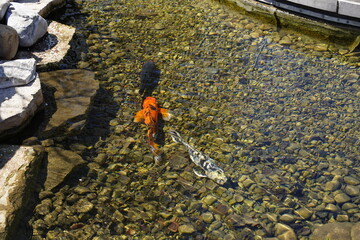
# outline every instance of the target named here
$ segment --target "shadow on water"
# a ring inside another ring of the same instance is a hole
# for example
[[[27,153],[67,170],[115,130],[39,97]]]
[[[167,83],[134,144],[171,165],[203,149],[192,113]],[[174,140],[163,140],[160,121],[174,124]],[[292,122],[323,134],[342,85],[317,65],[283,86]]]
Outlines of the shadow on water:
[[[119,106],[114,100],[111,92],[100,86],[93,99],[83,129],[79,134],[52,138],[57,146],[66,149],[70,149],[73,144],[81,144],[85,146],[92,146],[101,138],[106,138],[110,132],[110,120],[115,119]],[[40,144],[40,140],[44,140],[39,133],[43,130],[52,115],[56,112],[57,108],[54,98],[54,94],[57,90],[52,87],[42,84],[43,95],[45,102],[45,109],[38,112],[23,131],[2,141],[5,144],[15,144],[20,145],[25,140],[38,135],[38,139],[32,144]],[[33,230],[29,224],[33,216],[35,207],[40,202],[39,193],[42,189],[47,175],[47,154],[45,154],[40,171],[36,180],[36,191],[25,195],[32,201],[28,210],[19,225],[23,230],[15,239],[30,239],[33,234]],[[82,34],[80,29],[77,29],[75,34],[70,44],[71,47],[60,65],[37,68],[41,72],[63,69],[72,69],[77,68],[77,63],[82,60],[79,52],[88,52],[88,47]],[[74,4],[70,7],[64,7],[48,18],[73,26],[81,26],[73,22],[77,21],[84,22],[85,14],[80,13],[80,10],[76,8],[75,2],[69,1],[69,4]],[[65,185],[73,186],[78,185],[80,177],[86,176],[88,169],[83,167],[67,178],[64,183],[53,190],[55,192]],[[85,161],[91,161],[93,156],[96,156],[95,150],[86,148],[80,154]],[[3,167],[11,156],[3,157],[3,152],[1,149],[0,154],[0,168]]]

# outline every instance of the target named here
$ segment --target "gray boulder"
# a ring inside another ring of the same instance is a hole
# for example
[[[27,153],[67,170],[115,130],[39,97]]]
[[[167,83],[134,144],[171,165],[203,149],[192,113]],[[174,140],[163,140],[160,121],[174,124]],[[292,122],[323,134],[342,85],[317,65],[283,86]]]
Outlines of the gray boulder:
[[[17,52],[19,44],[19,38],[17,32],[11,27],[4,25],[0,24],[0,59],[2,59],[9,60],[14,58]]]
[[[14,133],[20,131],[31,119],[38,110],[40,110],[43,105],[43,97],[41,89],[40,79],[37,77],[35,80],[26,85],[22,86],[0,89],[0,138],[4,138],[6,135]]]
[[[0,21],[3,18],[6,12],[9,5],[10,0],[0,0]]]
[[[6,14],[7,25],[13,27],[17,32],[19,36],[20,42],[20,46],[27,47],[31,46],[35,43],[42,37],[44,36],[47,31],[48,24],[46,20],[35,12],[31,11],[23,5],[19,3],[11,2]]]
[[[35,59],[31,58],[29,59],[19,59],[11,61],[0,61],[0,88],[4,88],[25,85],[36,79],[36,63]]]
[[[27,211],[31,211],[34,206],[33,197],[37,190],[35,182],[37,181],[38,175],[43,158],[43,148],[39,147],[30,147],[18,146],[0,145],[0,151],[1,155],[0,162],[0,201],[1,205],[0,210],[0,239],[25,239],[19,234],[25,234],[20,231],[24,230],[19,225],[20,221],[24,219]]]

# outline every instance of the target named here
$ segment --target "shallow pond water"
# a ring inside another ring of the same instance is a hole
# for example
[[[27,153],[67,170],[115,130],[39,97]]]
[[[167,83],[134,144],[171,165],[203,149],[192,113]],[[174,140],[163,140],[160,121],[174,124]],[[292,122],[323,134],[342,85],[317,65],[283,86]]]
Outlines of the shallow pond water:
[[[351,65],[342,61],[332,46],[294,34],[278,33],[272,26],[258,22],[211,1],[189,0],[179,1],[163,0],[99,1],[77,1],[68,6],[62,20],[77,27],[77,38],[82,48],[73,59],[79,59],[77,67],[95,71],[103,89],[103,98],[97,99],[85,135],[78,138],[89,150],[85,155],[89,169],[88,173],[79,177],[78,181],[64,186],[54,193],[43,194],[31,223],[34,239],[261,239],[285,234],[307,240],[315,224],[333,222],[356,222],[360,219],[359,196],[360,187],[359,164],[359,100],[360,95],[358,59],[353,57]],[[153,93],[161,106],[170,110],[174,116],[170,121],[163,123],[163,162],[155,164],[146,141],[145,125],[133,123],[134,114],[141,108],[141,98],[138,93],[140,82],[139,73],[144,63],[149,60],[154,61],[161,72],[159,86]],[[179,131],[190,143],[216,160],[231,180],[223,187],[206,178],[199,178],[192,171],[193,166],[184,147],[172,142],[167,133],[171,128]],[[91,146],[90,139],[97,139]]]

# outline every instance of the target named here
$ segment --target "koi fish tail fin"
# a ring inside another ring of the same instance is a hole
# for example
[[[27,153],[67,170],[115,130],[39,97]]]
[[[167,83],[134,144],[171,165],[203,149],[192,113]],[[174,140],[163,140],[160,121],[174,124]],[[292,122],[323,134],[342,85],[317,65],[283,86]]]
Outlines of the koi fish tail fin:
[[[157,162],[161,161],[162,157],[162,153],[160,149],[159,150],[159,145],[156,143],[152,141],[150,143],[150,149],[152,153],[154,156],[155,161]]]
[[[155,133],[151,133],[149,129],[148,136],[148,142],[150,146],[150,148],[153,153],[160,152],[159,147],[159,143],[158,145],[155,141],[154,135],[156,135]]]
[[[170,130],[169,133],[173,140],[175,142],[184,144],[184,141],[181,136],[178,132],[174,130]]]
[[[150,143],[151,151],[156,154],[158,154],[160,152],[159,148],[159,144],[156,143],[152,141],[150,141]]]
[[[168,110],[163,108],[159,108],[159,110],[163,120],[168,121],[171,119],[172,115]]]
[[[153,127],[153,128],[148,129],[147,136],[148,136],[149,144],[152,140],[153,142],[157,137],[157,129]]]

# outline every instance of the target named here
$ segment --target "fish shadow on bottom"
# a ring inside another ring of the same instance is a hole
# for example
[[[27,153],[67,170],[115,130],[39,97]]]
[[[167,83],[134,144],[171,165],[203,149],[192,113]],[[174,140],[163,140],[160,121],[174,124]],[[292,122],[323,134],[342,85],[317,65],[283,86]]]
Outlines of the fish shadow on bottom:
[[[147,97],[147,96],[151,96],[153,91],[154,91],[160,81],[160,77],[161,71],[156,67],[155,63],[151,61],[147,61],[143,66],[143,67],[140,74],[140,86],[139,93],[143,98],[143,99]]]

